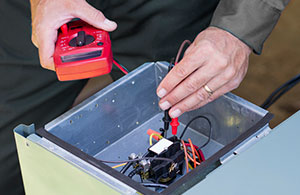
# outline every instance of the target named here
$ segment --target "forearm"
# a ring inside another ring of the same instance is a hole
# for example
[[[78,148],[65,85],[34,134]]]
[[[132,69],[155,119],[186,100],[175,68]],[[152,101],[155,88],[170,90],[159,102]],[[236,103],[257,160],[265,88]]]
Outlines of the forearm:
[[[263,44],[275,26],[279,18],[281,13],[287,4],[288,4],[289,0],[225,0],[221,0],[215,12],[210,25],[223,29],[229,32],[238,38],[245,43],[254,50],[254,52],[259,54],[262,52]]]

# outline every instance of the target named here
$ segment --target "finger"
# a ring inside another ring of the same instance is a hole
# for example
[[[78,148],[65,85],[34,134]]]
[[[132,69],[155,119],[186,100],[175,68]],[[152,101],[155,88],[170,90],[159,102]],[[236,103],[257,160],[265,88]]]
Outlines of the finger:
[[[185,112],[189,110],[200,102],[206,102],[209,97],[209,94],[205,91],[203,87],[202,87],[194,93],[177,104],[170,109],[169,114],[171,118],[175,118],[178,117]]]
[[[210,102],[214,101],[215,100],[229,91],[230,90],[226,89],[227,88],[223,86],[223,87],[220,88],[216,91],[204,101],[200,102],[196,104],[188,110],[186,110],[186,112],[194,110],[200,108],[204,106]]]
[[[177,117],[178,113],[183,113],[189,111],[199,104],[199,103],[204,105],[205,104],[209,102],[217,95],[218,95],[217,91],[224,86],[227,86],[228,90],[232,90],[232,89],[237,86],[231,86],[230,84],[237,80],[237,81],[241,81],[242,79],[237,74],[243,75],[243,71],[241,72],[236,72],[234,68],[230,65],[225,71],[213,78],[206,84],[201,85],[201,88],[196,92],[192,94],[177,104],[170,110],[170,116],[171,115],[175,117]],[[208,91],[205,90],[204,86],[206,86],[213,92],[212,96]],[[237,82],[235,82],[235,84],[240,84]],[[175,113],[171,114],[173,111]]]
[[[231,71],[228,71],[223,74],[221,74],[218,76],[209,81],[206,85],[214,92],[211,96],[204,88],[204,86],[197,91],[174,106],[172,108],[169,113],[172,118],[178,117],[177,115],[198,108],[214,100],[225,93],[226,93],[238,87],[239,84],[243,78],[244,73],[242,72],[235,76],[229,76],[234,74],[232,73],[228,73]]]
[[[73,14],[77,17],[92,25],[97,28],[102,29],[106,31],[112,31],[116,29],[117,28],[117,24],[115,22],[108,19],[104,16],[102,12],[96,9],[84,1],[81,6],[80,9],[76,9],[76,12]]]
[[[213,64],[209,65],[207,64],[198,69],[183,81],[174,89],[167,95],[163,98],[161,99],[159,104],[161,108],[161,109],[165,110],[179,102],[183,99],[197,91],[199,89],[215,76],[221,72],[212,68]]]
[[[205,62],[204,57],[201,57],[197,59],[193,59],[188,55],[187,55],[169,72],[160,84],[157,89],[157,96],[161,98],[168,94],[174,88],[187,77],[197,69],[201,67],[202,67]]]
[[[194,110],[199,108],[202,107],[208,103],[213,101],[215,100],[221,96],[233,90],[238,87],[240,82],[238,82],[238,78],[237,80],[233,80],[229,82],[225,85],[224,85],[216,91],[205,101],[204,102],[200,102],[193,107],[189,110],[186,111],[189,111]]]
[[[40,33],[38,40],[39,54],[41,66],[46,69],[52,70],[54,71],[55,69],[53,60],[53,56],[55,44],[54,43],[56,42],[57,32],[55,29],[47,29],[45,27],[43,31],[39,31]]]

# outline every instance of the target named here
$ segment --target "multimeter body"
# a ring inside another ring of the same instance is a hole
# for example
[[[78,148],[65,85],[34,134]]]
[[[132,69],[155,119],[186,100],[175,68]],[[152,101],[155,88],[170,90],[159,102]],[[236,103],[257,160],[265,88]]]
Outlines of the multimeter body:
[[[110,38],[108,32],[94,27],[86,23],[81,20],[76,20],[62,26],[57,38],[54,55],[53,55],[56,73],[59,80],[62,81],[75,80],[89,78],[98,76],[110,73],[112,68],[112,61],[113,59]]]

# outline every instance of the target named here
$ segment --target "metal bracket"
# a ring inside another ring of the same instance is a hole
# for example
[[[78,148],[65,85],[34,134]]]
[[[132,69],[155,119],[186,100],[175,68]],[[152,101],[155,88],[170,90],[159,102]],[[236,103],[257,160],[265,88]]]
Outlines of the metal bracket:
[[[243,152],[249,148],[261,139],[266,136],[270,133],[272,129],[270,128],[268,124],[266,124],[262,129],[255,134],[244,141],[234,148],[221,158],[220,159],[221,164],[225,164],[237,155]]]

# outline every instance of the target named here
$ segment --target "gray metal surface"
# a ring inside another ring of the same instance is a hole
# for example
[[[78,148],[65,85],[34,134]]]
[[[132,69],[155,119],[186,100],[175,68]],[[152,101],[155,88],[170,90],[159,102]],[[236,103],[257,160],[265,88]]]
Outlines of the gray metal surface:
[[[203,181],[193,187],[185,193],[190,195],[202,193],[200,194],[218,195],[222,194],[237,195],[254,195],[281,195],[285,194],[292,195],[298,195],[300,191],[300,171],[299,167],[300,157],[300,133],[299,129],[300,119],[300,111],[299,111],[282,123],[273,129],[269,135],[229,162],[221,166],[208,175]]]
[[[147,129],[152,129],[157,131],[163,124],[161,120],[164,115],[161,113],[154,116],[154,117],[147,121],[142,125],[135,129],[125,136],[124,136],[114,143],[110,145],[95,155],[95,158],[106,160],[114,160],[127,159],[132,152],[137,154],[141,153],[145,153],[149,147],[149,136],[147,133]],[[208,138],[194,129],[188,128],[184,137],[183,138],[187,140],[186,138],[193,138],[193,143],[197,145],[201,145],[206,142]],[[208,158],[212,155],[224,146],[212,140],[203,150],[205,157]],[[181,124],[178,128],[178,133],[180,134],[185,126]],[[171,136],[171,132],[168,132],[169,136]],[[153,144],[157,141],[153,140]]]
[[[81,104],[45,126],[46,130],[59,137],[65,141],[79,148],[90,155],[94,155],[138,127],[151,118],[161,112],[158,106],[158,99],[155,92],[159,83],[167,72],[167,65],[164,63],[149,63],[142,66],[135,71],[117,81],[106,88],[100,91]],[[199,115],[204,115],[211,119],[214,128],[213,139],[223,145],[227,144],[236,138],[259,120],[268,112],[232,94],[228,93],[215,101],[201,108],[183,115],[178,119],[185,124],[192,118]],[[191,123],[191,128],[196,129],[205,135],[208,135],[208,124],[200,120]]]
[[[167,63],[147,63],[100,91],[77,106],[46,125],[45,129],[65,141],[77,147],[86,153],[99,159],[108,160],[125,160],[131,152],[144,153],[149,146],[149,136],[145,133],[149,128],[157,130],[164,125],[161,119],[163,115],[158,106],[158,98],[156,95],[156,88],[167,72]],[[199,109],[183,114],[179,119],[180,124],[179,134],[185,125],[194,117],[202,114],[211,120],[213,132],[212,140],[204,149],[204,154],[207,158],[214,154],[225,145],[231,142],[259,121],[266,113],[268,112],[232,94],[229,93]],[[206,141],[209,130],[208,124],[205,120],[201,119],[192,123],[190,127],[183,138],[191,137],[194,144],[201,145]],[[38,143],[47,149],[53,152],[91,174],[103,181],[103,172],[90,167],[92,165],[75,162],[73,156],[63,154],[64,150],[58,147],[55,151],[43,139]],[[114,181],[107,177],[105,181],[114,186]],[[133,190],[128,188],[129,191]]]
[[[155,68],[154,63],[148,63],[135,71],[115,82],[108,87],[102,90],[91,97],[78,106],[46,125],[45,128],[53,134],[59,137],[65,141],[79,148],[83,151],[90,155],[94,155],[107,146],[130,132],[134,129],[142,124],[154,115],[159,113],[159,109],[157,105],[158,99],[155,92],[157,84],[155,80]]]

